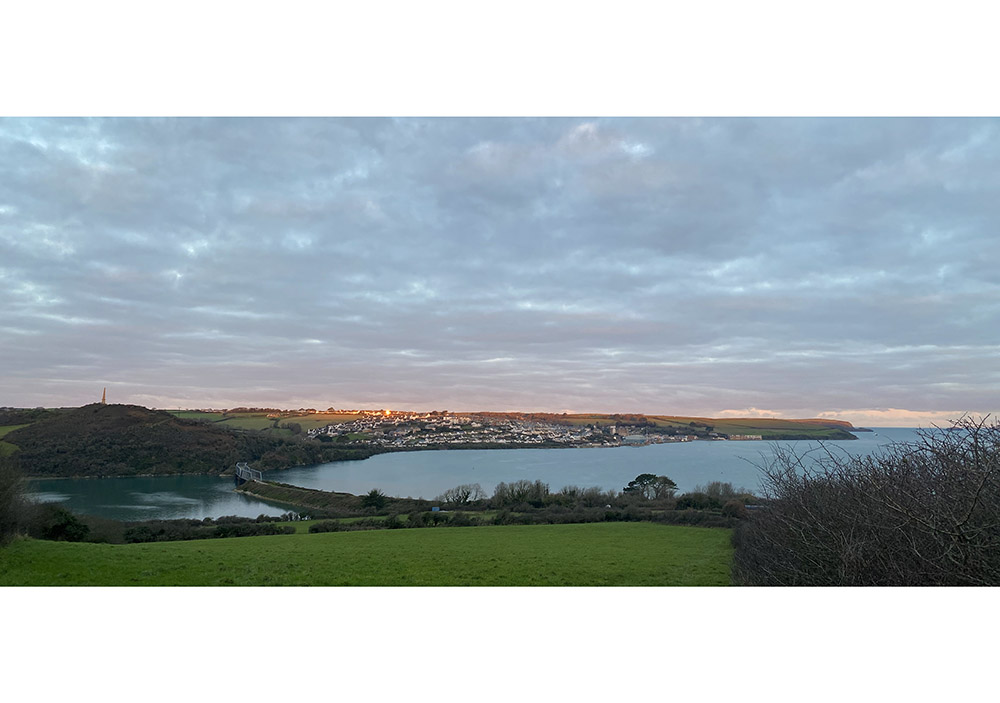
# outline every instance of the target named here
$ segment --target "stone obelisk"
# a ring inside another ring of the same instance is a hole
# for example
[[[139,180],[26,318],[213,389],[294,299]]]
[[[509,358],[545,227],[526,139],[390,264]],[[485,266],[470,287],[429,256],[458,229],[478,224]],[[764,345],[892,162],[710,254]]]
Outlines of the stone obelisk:
[[[106,405],[106,386],[103,391],[102,396],[101,403],[102,405]]]

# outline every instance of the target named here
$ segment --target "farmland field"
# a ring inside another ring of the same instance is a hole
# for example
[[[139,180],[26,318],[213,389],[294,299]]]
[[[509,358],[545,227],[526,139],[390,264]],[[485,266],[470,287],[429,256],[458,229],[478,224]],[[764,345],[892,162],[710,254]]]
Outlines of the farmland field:
[[[4,437],[7,434],[19,428],[28,426],[29,422],[28,424],[9,425],[5,426],[0,426],[0,438]]]
[[[269,418],[265,415],[247,415],[239,414],[231,416],[227,415],[224,419],[217,421],[217,425],[233,429],[260,430],[268,429],[274,425],[274,419]]]
[[[350,422],[357,419],[362,416],[356,414],[334,413],[317,413],[294,417],[282,417],[278,425],[283,424],[288,422],[297,423],[306,431],[320,427],[324,427],[331,424],[336,424]]]
[[[204,420],[205,421],[214,422],[223,418],[223,413],[219,412],[211,412],[180,410],[168,410],[169,413],[179,418],[186,419]]]
[[[19,448],[15,445],[1,440],[7,434],[22,427],[26,427],[28,424],[19,424],[17,425],[12,425],[0,426],[0,456],[6,456],[14,453]]]
[[[396,585],[496,585],[501,586],[540,585],[594,586],[599,585],[729,585],[730,530],[634,523],[585,524],[406,529],[272,536],[123,545],[18,540],[0,551],[0,585]]]
[[[231,413],[176,410],[169,410],[171,414],[179,418],[200,420],[215,423],[232,429],[267,430],[277,424],[277,428],[281,428],[288,423],[298,423],[304,431],[333,424],[353,421],[361,416],[353,413],[303,413],[299,416],[293,412],[284,413],[279,417],[268,417],[268,413],[256,412],[243,412]],[[290,431],[280,430],[271,434],[292,435]]]

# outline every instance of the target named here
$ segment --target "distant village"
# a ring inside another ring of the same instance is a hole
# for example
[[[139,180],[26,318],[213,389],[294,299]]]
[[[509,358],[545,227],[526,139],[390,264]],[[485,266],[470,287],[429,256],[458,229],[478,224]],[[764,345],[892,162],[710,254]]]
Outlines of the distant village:
[[[762,440],[762,435],[726,435],[714,432],[707,426],[693,427],[688,431],[649,425],[614,425],[602,424],[574,425],[504,416],[493,413],[454,414],[443,411],[421,413],[384,410],[371,411],[349,411],[362,415],[357,420],[310,429],[306,434],[319,440],[388,448],[424,448],[445,445],[464,445],[559,446],[592,447],[640,446],[657,443],[703,440]]]

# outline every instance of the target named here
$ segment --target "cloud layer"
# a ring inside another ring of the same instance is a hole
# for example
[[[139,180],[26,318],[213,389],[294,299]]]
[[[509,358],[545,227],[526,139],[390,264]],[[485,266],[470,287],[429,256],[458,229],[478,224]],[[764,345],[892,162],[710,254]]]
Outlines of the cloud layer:
[[[900,408],[899,418],[998,409],[1000,362],[1000,235],[1000,121],[972,119],[437,119],[234,119],[0,120],[0,405],[74,405],[94,400],[106,384],[111,399],[160,407],[241,405],[634,411],[712,415],[742,407],[756,415],[832,416]]]

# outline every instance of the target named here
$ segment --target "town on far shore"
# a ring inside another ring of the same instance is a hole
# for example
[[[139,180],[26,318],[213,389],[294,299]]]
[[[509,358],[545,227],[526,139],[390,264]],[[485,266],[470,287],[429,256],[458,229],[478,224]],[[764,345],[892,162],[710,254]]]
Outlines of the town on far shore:
[[[674,442],[743,440],[763,440],[763,434],[718,431],[711,423],[694,420],[685,422],[664,420],[640,415],[580,415],[508,412],[479,412],[457,413],[446,411],[419,412],[381,409],[375,410],[338,409],[330,408],[324,412],[308,409],[289,411],[261,408],[239,408],[222,412],[231,413],[262,412],[278,426],[323,442],[333,442],[345,446],[363,446],[393,449],[424,448],[444,446],[554,446],[599,447],[636,446]],[[325,424],[316,422],[325,416],[336,418]]]

